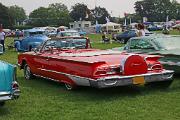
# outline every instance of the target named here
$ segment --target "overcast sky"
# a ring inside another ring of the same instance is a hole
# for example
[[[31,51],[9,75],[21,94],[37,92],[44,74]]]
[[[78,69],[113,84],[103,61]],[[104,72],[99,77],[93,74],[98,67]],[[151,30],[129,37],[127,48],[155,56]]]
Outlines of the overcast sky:
[[[0,0],[1,3],[6,6],[17,5],[24,8],[26,12],[27,15],[35,9],[37,9],[39,7],[47,7],[49,4],[54,3],[60,2],[66,5],[70,11],[72,5],[73,6],[76,3],[83,3],[85,4],[91,9],[95,7],[95,5],[103,7],[105,7],[112,16],[123,16],[124,12],[129,13],[134,13],[134,3],[139,0]],[[180,0],[176,0],[179,2],[180,4]]]

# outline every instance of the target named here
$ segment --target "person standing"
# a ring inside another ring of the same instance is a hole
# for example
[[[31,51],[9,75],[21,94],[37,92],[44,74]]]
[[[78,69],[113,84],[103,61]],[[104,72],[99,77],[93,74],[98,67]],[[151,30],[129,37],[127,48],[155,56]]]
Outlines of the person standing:
[[[5,38],[5,33],[3,31],[2,26],[0,29],[0,44],[4,45],[3,46],[3,50],[5,53],[5,44],[4,46]]]
[[[139,35],[138,23],[137,25],[136,23],[134,27],[136,36],[137,38]]]
[[[145,29],[144,31],[145,28],[143,24],[138,24],[138,28],[139,32],[138,30],[138,36],[137,34],[138,37],[143,36],[145,36]]]

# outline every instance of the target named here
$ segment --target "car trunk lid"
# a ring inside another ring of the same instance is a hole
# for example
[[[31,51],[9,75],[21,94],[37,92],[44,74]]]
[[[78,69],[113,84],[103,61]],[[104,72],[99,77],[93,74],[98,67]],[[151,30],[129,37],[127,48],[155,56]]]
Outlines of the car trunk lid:
[[[142,56],[133,54],[125,53],[117,51],[113,51],[109,50],[110,51],[104,50],[97,50],[95,51],[91,51],[75,53],[63,53],[59,55],[63,57],[61,58],[64,59],[76,62],[87,63],[100,63],[105,62],[103,63],[110,66],[114,65],[117,66],[121,66],[123,70],[123,75],[131,75],[140,74],[144,74],[148,72],[148,67],[146,62]]]

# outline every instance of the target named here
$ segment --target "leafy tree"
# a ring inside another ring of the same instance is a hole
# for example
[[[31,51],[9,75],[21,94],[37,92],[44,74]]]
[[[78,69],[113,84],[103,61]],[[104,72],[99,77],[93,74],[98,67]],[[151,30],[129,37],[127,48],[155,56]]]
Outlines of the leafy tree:
[[[50,17],[54,19],[55,21],[53,22],[57,24],[55,25],[63,25],[68,26],[70,21],[72,21],[71,16],[70,18],[69,12],[67,6],[61,3],[53,3],[55,4],[50,4],[48,8],[49,8]]]
[[[101,8],[100,6],[98,7],[97,7],[94,9],[92,11],[94,19],[98,21],[98,23],[103,24],[107,23],[106,22],[106,17],[110,19],[111,17],[107,10],[105,8]]]
[[[90,11],[87,6],[88,5],[78,3],[73,6],[72,7],[72,11],[70,13],[71,18],[75,21],[84,20],[90,20]]]
[[[41,8],[36,9],[30,13],[29,17],[31,20],[31,21],[30,25],[37,26],[47,26],[48,24],[48,20],[49,16],[48,18],[49,15],[48,10],[50,9],[43,7],[39,7]]]
[[[180,4],[178,4],[177,7],[177,19],[180,20]]]
[[[165,21],[167,16],[169,16],[170,19],[176,19],[177,17],[177,2],[178,1],[174,0],[172,2],[169,0],[142,0],[144,1],[139,1],[135,2],[135,10],[137,15],[141,16],[141,18],[143,17],[147,17],[149,21]]]
[[[178,21],[180,18],[180,3],[179,3],[175,0],[173,0],[172,3],[173,5],[171,6],[175,8],[172,9],[174,10],[173,13],[173,17],[177,19]]]
[[[54,4],[50,4],[49,7],[50,8],[54,9],[55,10],[63,12],[63,11],[66,12],[64,11],[69,12],[67,6],[61,3],[52,3]]]
[[[6,6],[4,6],[1,2],[0,5],[0,24],[2,24],[4,28],[11,27],[13,26],[13,19],[11,14]]]
[[[56,4],[50,4],[48,8],[42,7],[39,8],[30,13],[30,16],[29,16],[32,22],[31,21],[31,25],[36,26],[48,26],[46,25],[54,26],[65,25],[67,26],[71,20],[68,9],[66,8],[68,7],[63,4],[59,3],[54,3]]]
[[[25,12],[25,10],[23,8],[16,5],[12,6],[9,7],[9,12],[13,14],[11,14],[13,18],[14,23],[15,22],[21,22],[27,18]]]

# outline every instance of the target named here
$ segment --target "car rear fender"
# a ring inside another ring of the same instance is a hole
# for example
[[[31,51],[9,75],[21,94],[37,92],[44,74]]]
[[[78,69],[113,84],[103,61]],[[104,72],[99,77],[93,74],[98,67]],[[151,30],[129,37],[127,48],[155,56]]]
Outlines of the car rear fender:
[[[145,56],[145,61],[157,61],[161,58],[163,58],[163,56],[157,55],[147,55],[149,56]]]
[[[0,81],[1,85],[0,83],[0,91],[11,91],[12,90],[11,86],[13,81],[14,81],[14,78],[15,66],[12,65],[5,62],[1,62],[0,60],[0,66],[1,64],[0,71],[0,77],[1,75]]]
[[[14,47],[18,49],[16,50],[21,50],[21,42],[19,41],[15,41],[14,43]]]
[[[164,56],[154,55],[149,55],[151,56],[147,56],[146,55],[145,60],[148,66],[148,70],[163,70],[163,66],[158,60]]]

